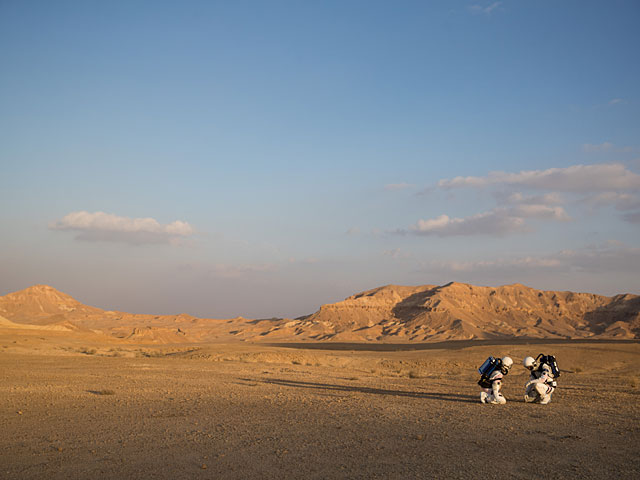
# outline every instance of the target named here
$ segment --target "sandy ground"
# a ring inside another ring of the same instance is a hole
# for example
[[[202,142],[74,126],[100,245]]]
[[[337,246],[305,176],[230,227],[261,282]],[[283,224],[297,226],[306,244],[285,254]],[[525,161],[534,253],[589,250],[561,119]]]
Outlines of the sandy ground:
[[[640,344],[579,344],[479,346],[404,352],[330,351],[243,345],[156,347],[82,345],[59,336],[11,333],[0,337],[0,479],[153,478],[161,479],[258,478],[640,478]],[[519,363],[526,354],[555,353],[564,372],[550,406],[523,404],[522,392],[528,374]],[[479,404],[476,369],[489,354],[511,355],[517,363],[507,377],[504,391],[510,403],[501,406]]]

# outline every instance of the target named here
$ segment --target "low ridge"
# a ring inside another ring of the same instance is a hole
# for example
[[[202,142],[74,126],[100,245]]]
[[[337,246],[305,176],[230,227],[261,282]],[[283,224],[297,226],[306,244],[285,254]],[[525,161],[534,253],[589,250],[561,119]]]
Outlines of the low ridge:
[[[64,324],[60,322],[127,340],[145,343],[183,343],[228,340],[271,341],[408,342],[430,342],[452,340],[524,338],[575,339],[593,338],[640,339],[640,296],[625,294],[609,297],[587,293],[537,290],[520,284],[489,287],[452,282],[441,286],[433,285],[411,286],[388,285],[358,293],[336,303],[323,305],[316,313],[296,319],[247,320],[241,317],[225,320],[197,318],[186,314],[154,316],[103,310],[85,305],[48,285],[38,285],[0,297],[0,315],[13,323],[37,325]]]

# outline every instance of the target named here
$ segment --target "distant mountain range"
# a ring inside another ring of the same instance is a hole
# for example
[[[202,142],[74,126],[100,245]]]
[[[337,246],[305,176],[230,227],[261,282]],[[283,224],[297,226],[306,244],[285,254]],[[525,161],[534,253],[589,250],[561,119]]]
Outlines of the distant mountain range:
[[[185,314],[175,315],[145,315],[103,310],[83,304],[50,286],[38,285],[0,297],[0,328],[41,328],[49,330],[103,334],[138,343],[194,343],[234,340],[273,342],[327,341],[348,342],[432,342],[452,340],[528,338],[567,339],[640,339],[640,296],[625,294],[608,297],[594,294],[563,291],[543,291],[516,284],[492,288],[452,282],[445,285],[402,286],[390,285],[359,293],[337,303],[324,305],[316,313],[295,319],[202,319]]]

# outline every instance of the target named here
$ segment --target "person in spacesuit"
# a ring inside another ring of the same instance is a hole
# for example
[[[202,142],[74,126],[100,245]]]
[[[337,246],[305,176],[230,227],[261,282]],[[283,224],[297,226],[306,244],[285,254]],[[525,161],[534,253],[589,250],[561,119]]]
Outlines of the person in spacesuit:
[[[490,404],[505,404],[507,400],[500,391],[501,389],[503,376],[508,374],[509,370],[513,364],[513,361],[510,357],[506,356],[499,361],[499,366],[487,376],[483,375],[479,383],[482,389],[480,396],[481,403]]]
[[[554,357],[540,355],[538,359],[528,356],[524,359],[523,364],[530,372],[530,378],[525,387],[525,392],[524,399],[526,403],[532,403],[547,404],[551,401],[552,395],[557,386],[556,378],[559,374]],[[545,362],[548,358],[552,358],[552,365]]]

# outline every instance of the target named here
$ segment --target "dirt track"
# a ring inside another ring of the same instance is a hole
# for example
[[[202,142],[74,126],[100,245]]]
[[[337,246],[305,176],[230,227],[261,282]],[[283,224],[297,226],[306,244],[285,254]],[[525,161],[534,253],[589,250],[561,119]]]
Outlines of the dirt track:
[[[3,351],[0,355],[0,477],[10,479],[47,478],[452,478],[638,478],[640,472],[640,344],[495,346],[405,352],[339,352],[295,350],[261,346],[209,346],[186,354],[157,350],[152,357],[128,358],[48,352]],[[523,404],[521,395],[527,372],[517,363],[506,381],[507,406],[489,406],[478,403],[475,369],[488,354],[509,354],[517,360],[540,351],[555,353],[563,369],[577,371],[563,374],[551,405],[545,406]]]

